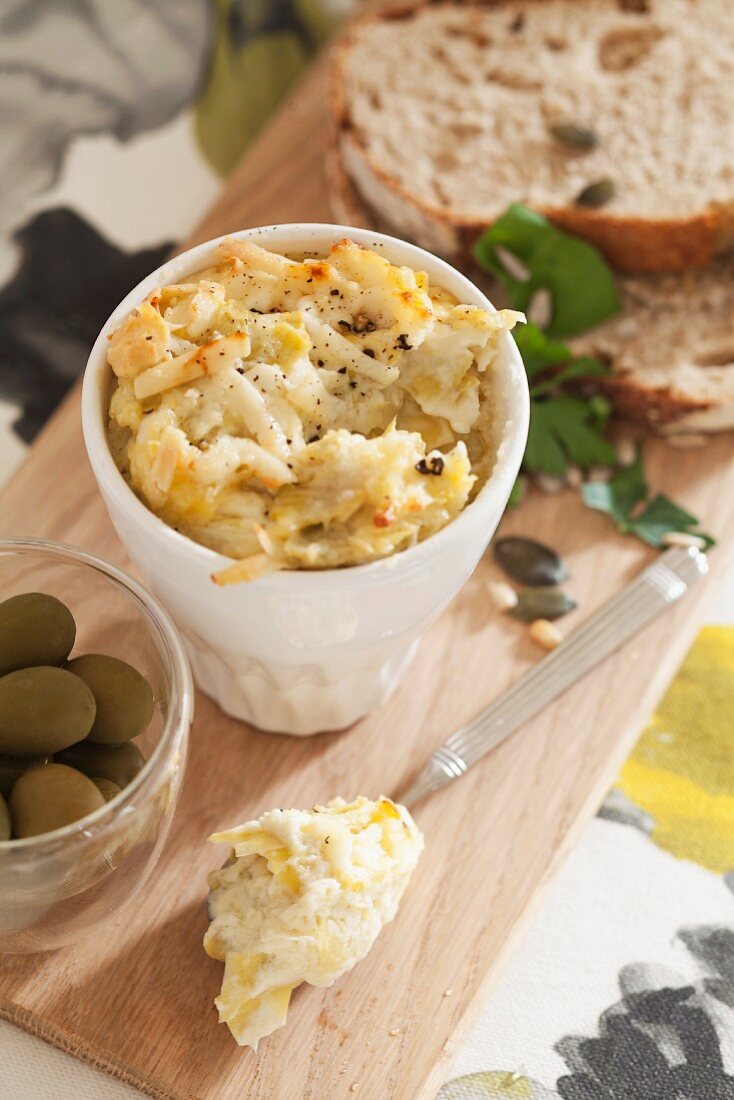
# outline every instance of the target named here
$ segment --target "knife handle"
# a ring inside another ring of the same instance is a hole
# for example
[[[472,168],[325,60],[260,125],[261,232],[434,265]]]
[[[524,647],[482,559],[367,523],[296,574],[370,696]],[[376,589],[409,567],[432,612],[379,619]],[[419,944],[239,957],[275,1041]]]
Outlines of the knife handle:
[[[421,798],[455,780],[552,701],[679,599],[709,570],[706,554],[694,547],[673,547],[663,553],[633,580],[607,601],[553,650],[524,674],[502,695],[454,733],[431,757],[400,801],[412,806]]]

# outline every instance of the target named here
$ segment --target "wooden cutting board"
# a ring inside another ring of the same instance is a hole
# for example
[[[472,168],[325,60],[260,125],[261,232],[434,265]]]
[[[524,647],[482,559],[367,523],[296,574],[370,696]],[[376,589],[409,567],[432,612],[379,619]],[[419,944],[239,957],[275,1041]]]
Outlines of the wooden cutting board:
[[[222,968],[203,954],[205,873],[222,859],[222,852],[204,843],[208,833],[278,806],[306,806],[333,796],[397,792],[436,745],[540,657],[521,625],[494,612],[484,589],[493,567],[486,560],[426,638],[406,682],[388,705],[347,732],[302,740],[258,733],[223,716],[209,700],[199,695],[183,797],[156,877],[123,914],[81,945],[42,958],[4,957],[0,973],[0,1015],[156,1097],[278,1100],[433,1100],[461,1043],[552,876],[599,802],[702,622],[706,598],[723,572],[725,549],[734,542],[734,441],[730,435],[696,451],[671,450],[654,441],[646,449],[651,484],[689,506],[719,538],[710,579],[456,784],[421,805],[415,815],[426,836],[426,852],[395,922],[384,931],[370,957],[328,991],[305,988],[295,995],[287,1027],[262,1044],[258,1055],[237,1048],[212,1007]],[[189,243],[246,226],[293,220],[330,220],[321,165],[326,141],[324,73],[316,69],[257,143]],[[19,473],[0,495],[0,529],[3,535],[38,535],[68,541],[124,563],[125,557],[107,519],[84,454],[76,390],[46,428]],[[506,521],[504,529],[540,537],[566,555],[573,575],[567,586],[580,606],[562,625],[569,630],[648,561],[652,554],[635,541],[616,535],[609,520],[582,508],[575,493],[533,497]]]

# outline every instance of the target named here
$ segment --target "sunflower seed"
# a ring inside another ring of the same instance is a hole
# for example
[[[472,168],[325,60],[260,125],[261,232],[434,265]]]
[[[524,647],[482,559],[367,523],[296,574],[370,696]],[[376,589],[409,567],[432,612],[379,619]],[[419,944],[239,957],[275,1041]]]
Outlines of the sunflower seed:
[[[563,639],[561,632],[550,622],[542,618],[531,623],[529,630],[531,638],[548,651],[557,647]]]
[[[616,334],[618,338],[626,340],[631,339],[638,335],[640,331],[640,324],[637,319],[630,317],[623,317],[616,322]]]
[[[598,207],[603,205],[612,200],[616,194],[616,184],[609,178],[604,178],[585,187],[576,197],[574,201],[576,205],[592,207]]]
[[[690,533],[671,531],[662,536],[661,542],[664,546],[673,547],[693,547],[703,550],[706,546],[705,540],[699,536]]]
[[[493,545],[493,552],[496,559],[505,572],[519,582],[533,586],[556,585],[568,577],[568,571],[566,565],[556,552],[535,540],[517,536],[507,536],[496,541]]]
[[[564,486],[564,479],[544,473],[538,473],[534,475],[534,483],[539,490],[545,493],[554,493],[560,491]]]
[[[519,593],[517,604],[511,611],[513,617],[528,621],[534,621],[538,619],[553,620],[558,619],[572,610],[577,606],[576,602],[556,586],[528,588]]]
[[[637,455],[637,446],[635,440],[630,436],[622,436],[617,440],[616,445],[617,460],[620,466],[627,467],[633,464]]]
[[[529,270],[521,260],[513,253],[501,245],[495,245],[495,253],[497,258],[508,274],[518,281],[525,282],[529,280],[531,274]]]
[[[561,143],[571,148],[579,150],[587,150],[595,148],[599,142],[598,134],[590,128],[572,122],[570,123],[560,123],[550,126],[550,133]]]
[[[553,302],[550,290],[546,288],[540,288],[533,295],[527,309],[527,321],[541,329],[547,328],[550,323],[552,316],[552,310]]]
[[[665,434],[665,442],[672,448],[685,450],[698,449],[706,445],[709,441],[709,437],[702,433],[679,433],[675,434]]]
[[[503,611],[511,610],[517,606],[518,600],[518,596],[514,589],[508,584],[504,582],[489,582],[487,586],[487,592],[495,606],[498,610]]]

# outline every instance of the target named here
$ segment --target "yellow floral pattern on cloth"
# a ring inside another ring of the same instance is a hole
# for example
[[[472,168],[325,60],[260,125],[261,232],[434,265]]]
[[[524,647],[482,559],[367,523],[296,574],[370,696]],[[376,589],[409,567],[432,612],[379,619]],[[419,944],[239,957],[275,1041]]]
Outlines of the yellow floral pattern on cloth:
[[[487,1071],[464,1076],[447,1083],[440,1092],[440,1100],[554,1100],[558,1093],[550,1092],[538,1083],[519,1073],[500,1071]]]
[[[655,715],[622,769],[617,785],[629,801],[649,815],[652,822],[651,841],[678,858],[690,860],[714,872],[724,874],[734,869],[734,631],[726,627],[704,627]]]
[[[619,972],[621,999],[599,1016],[599,1038],[560,1037],[553,1049],[567,1062],[569,1072],[552,1085],[508,1070],[487,1070],[453,1078],[444,1085],[436,1100],[588,1100],[603,1096],[611,1100],[668,1100],[684,1095],[700,1100],[734,1096],[734,1079],[724,1054],[731,1032],[726,1013],[734,1004],[734,929],[727,923],[685,928],[677,933],[678,942],[699,962],[704,978],[692,981],[638,960]],[[725,879],[734,890],[734,728],[734,628],[710,625],[702,630],[653,717],[625,763],[600,816],[642,829],[658,848],[683,861],[694,863]],[[640,1073],[640,1066],[655,1067],[657,1089],[652,1094],[649,1074]]]

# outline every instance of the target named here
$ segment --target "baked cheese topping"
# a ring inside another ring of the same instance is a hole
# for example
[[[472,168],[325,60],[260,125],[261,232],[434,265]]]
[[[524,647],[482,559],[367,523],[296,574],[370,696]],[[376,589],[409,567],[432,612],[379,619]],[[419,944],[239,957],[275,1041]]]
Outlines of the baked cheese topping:
[[[489,386],[499,336],[522,316],[511,311],[495,313],[460,303],[444,291],[430,286],[426,274],[390,264],[385,258],[346,239],[333,245],[327,259],[292,260],[247,241],[228,239],[220,245],[216,264],[187,281],[156,290],[111,334],[107,356],[117,380],[109,408],[109,439],[119,467],[143,501],[163,520],[191,538],[239,561],[219,579],[247,579],[272,568],[327,568],[368,562],[407,548],[442,528],[465,507],[474,488],[491,474],[493,426]]]
[[[232,845],[232,863],[209,875],[211,922],[203,942],[207,954],[225,964],[221,995],[215,1000],[221,1022],[225,1022],[238,1044],[257,1048],[258,1041],[285,1023],[292,989],[304,982],[325,988],[367,955],[382,927],[393,918],[423,848],[423,838],[407,810],[384,797],[374,802],[361,797],[350,804],[339,798],[311,811],[275,810],[241,826],[212,836],[209,840]]]

